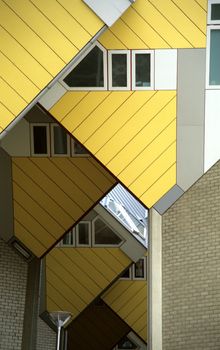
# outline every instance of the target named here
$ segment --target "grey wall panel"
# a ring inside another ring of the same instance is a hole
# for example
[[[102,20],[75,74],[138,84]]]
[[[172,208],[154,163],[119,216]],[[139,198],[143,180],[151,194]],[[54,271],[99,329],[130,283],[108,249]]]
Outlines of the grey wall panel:
[[[177,183],[183,190],[187,190],[204,172],[204,131],[205,109],[205,49],[178,49],[178,78],[177,91],[178,95],[177,102]]]
[[[157,210],[160,215],[164,214],[164,213],[181,195],[185,192],[178,186],[176,185],[170,190],[154,205],[154,209]]]
[[[30,155],[30,127],[28,122],[24,118],[18,122],[10,132],[10,133],[6,134],[6,135],[1,142],[1,145],[7,153],[11,156],[18,156],[29,157]]]
[[[13,202],[12,197],[13,199],[12,188],[12,178],[11,159],[9,155],[0,147],[0,194],[1,192],[0,199],[0,208],[1,206],[0,214],[0,238],[8,242],[13,235],[14,231],[13,222],[14,222],[13,217]]]

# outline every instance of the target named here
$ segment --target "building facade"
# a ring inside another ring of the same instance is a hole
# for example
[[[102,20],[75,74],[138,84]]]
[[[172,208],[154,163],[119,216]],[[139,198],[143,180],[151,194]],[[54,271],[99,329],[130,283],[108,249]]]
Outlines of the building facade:
[[[218,220],[218,192],[220,147],[219,132],[220,50],[220,2],[216,0],[136,0],[104,1],[82,0],[16,1],[2,0],[0,4],[1,41],[0,62],[1,66],[0,93],[0,177],[1,201],[0,222],[1,254],[1,333],[0,345],[2,349],[53,349],[56,343],[56,333],[49,316],[52,311],[62,310],[71,311],[72,318],[62,334],[62,348],[70,350],[74,348],[115,349],[133,348],[158,350],[192,348],[218,349],[218,234],[220,227]],[[129,190],[128,194],[107,195],[118,184]],[[146,208],[145,216],[140,217],[136,200]],[[73,332],[83,333],[84,326],[87,330],[85,339],[75,336]],[[148,213],[148,229],[141,229]],[[89,328],[89,324],[98,321],[93,332]]]

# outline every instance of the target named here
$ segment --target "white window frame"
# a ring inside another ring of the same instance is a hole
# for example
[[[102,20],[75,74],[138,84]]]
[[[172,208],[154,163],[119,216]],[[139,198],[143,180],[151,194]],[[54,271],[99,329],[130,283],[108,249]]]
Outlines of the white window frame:
[[[65,234],[67,234],[71,233],[72,235],[73,240],[73,244],[63,244],[63,239],[59,242],[58,246],[61,247],[75,247],[76,245],[75,232],[75,228],[73,228],[67,233]]]
[[[208,3],[208,14],[207,23],[210,24],[220,24],[220,19],[218,20],[211,20],[211,10],[212,4],[220,4],[220,0],[209,0]]]
[[[50,123],[50,129],[51,141],[50,139],[51,143],[51,155],[54,157],[69,157],[70,155],[70,137],[66,131],[67,145],[67,153],[61,154],[56,154],[54,151],[54,127],[55,127],[59,126],[58,127],[62,128],[63,127],[56,123]]]
[[[135,262],[132,266],[132,279],[137,281],[146,280],[147,276],[147,261],[146,257],[143,257],[141,258],[137,261],[142,260],[143,260],[144,272],[144,277],[136,277],[135,274]]]
[[[102,217],[98,215],[92,221],[92,246],[95,247],[101,247],[99,248],[106,247],[115,247],[115,248],[119,247],[124,243],[124,239],[117,233],[115,231]],[[95,243],[95,223],[98,219],[102,221],[121,239],[121,242],[118,244],[99,244]]]
[[[77,141],[72,138],[71,141],[71,156],[74,157],[90,157],[90,154],[88,153],[80,153],[82,154],[78,153],[75,153],[75,144]]]
[[[76,247],[91,247],[91,222],[89,221],[81,221],[77,224],[76,229]],[[89,240],[88,244],[80,244],[79,241],[79,224],[88,224],[89,230],[88,235]]]
[[[218,25],[211,25],[207,27],[207,42],[206,59],[206,87],[207,89],[211,89],[215,90],[216,89],[220,89],[220,85],[212,85],[209,83],[210,73],[210,46],[211,30],[220,30],[220,24]]]
[[[153,90],[154,88],[154,50],[132,50],[132,90]],[[150,86],[144,86],[138,87],[135,85],[136,77],[136,55],[139,54],[149,54],[150,56]]]
[[[117,90],[119,91],[124,90],[131,90],[131,74],[130,57],[131,55],[130,50],[109,50],[108,53],[108,72],[109,90]],[[112,86],[112,55],[114,54],[122,54],[127,55],[127,86],[125,87],[118,87]]]
[[[50,155],[50,136],[49,123],[30,123],[30,127],[31,145],[31,156],[38,157],[49,157]],[[39,154],[35,154],[34,149],[34,133],[33,131],[35,126],[45,126],[46,128],[47,146],[47,153]]]
[[[90,46],[80,57],[74,64],[70,66],[70,67],[62,77],[59,81],[65,88],[66,90],[71,91],[88,91],[92,90],[97,91],[107,90],[107,50],[98,42],[96,42]],[[103,68],[104,86],[102,87],[71,87],[67,85],[64,81],[64,80],[69,73],[84,59],[95,46],[99,47],[102,50],[103,54]]]

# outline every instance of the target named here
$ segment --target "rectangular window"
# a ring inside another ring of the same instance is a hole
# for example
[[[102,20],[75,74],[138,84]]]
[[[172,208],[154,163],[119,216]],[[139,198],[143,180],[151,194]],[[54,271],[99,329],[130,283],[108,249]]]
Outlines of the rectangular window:
[[[144,90],[153,89],[153,73],[154,75],[153,68],[153,51],[145,50],[133,50],[132,53],[132,89],[135,90]]]
[[[141,280],[146,279],[146,258],[142,258],[138,260],[133,266],[133,278],[134,280],[141,279]]]
[[[220,57],[220,25],[218,26],[209,26],[208,29],[207,36],[207,40],[208,44],[207,45],[209,49],[206,51],[208,51],[207,64],[207,77],[208,87],[210,87],[218,89],[220,88],[220,71],[219,67]]]
[[[85,222],[81,221],[76,227],[76,245],[79,246],[91,246],[91,231],[90,222]]]
[[[220,24],[220,0],[210,0],[208,4],[208,24]]]
[[[109,68],[109,89],[112,90],[129,90],[130,88],[130,53],[129,51],[121,50],[112,50],[110,51],[109,52],[108,60]]]
[[[69,156],[70,154],[70,138],[68,134],[66,133],[65,129],[60,126],[56,124],[51,124],[51,150],[52,156]]]
[[[220,28],[218,29],[211,29],[210,32],[210,66],[209,74],[210,72],[209,79],[209,85],[216,85],[220,86]]]
[[[35,156],[49,156],[50,152],[49,145],[49,124],[39,123],[35,123],[37,124],[31,124],[31,154]]]

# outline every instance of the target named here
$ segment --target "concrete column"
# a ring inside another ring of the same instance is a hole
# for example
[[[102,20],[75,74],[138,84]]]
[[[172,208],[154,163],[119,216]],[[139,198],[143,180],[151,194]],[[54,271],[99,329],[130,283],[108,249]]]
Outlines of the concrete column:
[[[37,328],[38,311],[39,295],[40,268],[40,259],[35,258],[29,263],[28,270],[27,288],[26,293],[26,300],[24,320],[23,340],[22,343],[22,350],[36,350]]]
[[[148,350],[162,350],[162,217],[155,209],[151,209],[149,213],[149,238],[148,261],[148,311]]]

